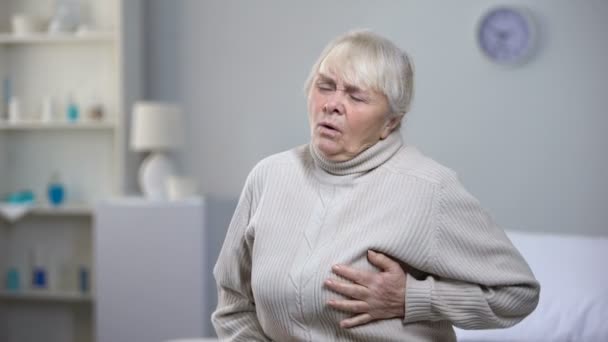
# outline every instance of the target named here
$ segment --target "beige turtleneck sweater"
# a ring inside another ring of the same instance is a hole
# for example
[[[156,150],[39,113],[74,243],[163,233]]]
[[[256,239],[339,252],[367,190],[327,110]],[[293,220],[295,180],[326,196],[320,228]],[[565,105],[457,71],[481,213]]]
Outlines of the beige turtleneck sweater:
[[[412,146],[404,146],[398,131],[348,161],[337,163],[323,159],[312,147],[304,146],[266,158],[253,169],[248,177],[214,270],[218,288],[218,306],[211,319],[221,340],[238,341],[456,341],[452,325],[467,329],[506,327],[515,324],[535,309],[538,300],[539,286],[528,266],[503,232],[458,181],[454,172],[426,157]],[[341,329],[338,322],[351,315],[326,306],[327,300],[340,297],[323,286],[324,279],[337,277],[331,271],[331,266],[340,263],[367,270],[376,269],[366,260],[369,248],[384,253],[409,265],[410,272],[407,276],[404,318],[377,321],[350,329]]]

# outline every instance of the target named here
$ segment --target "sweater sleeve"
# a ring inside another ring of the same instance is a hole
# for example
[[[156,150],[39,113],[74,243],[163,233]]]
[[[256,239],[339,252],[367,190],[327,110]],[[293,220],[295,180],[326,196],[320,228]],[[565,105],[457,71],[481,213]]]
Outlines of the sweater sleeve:
[[[509,327],[519,322],[535,309],[539,299],[540,286],[524,259],[512,244],[506,235],[480,206],[479,202],[461,186],[453,173],[439,191],[434,232],[434,242],[428,258],[428,269],[430,274],[419,280],[407,274],[406,292],[405,323],[427,320],[435,321],[446,320],[463,329],[484,329]]]
[[[212,316],[212,322],[219,338],[223,341],[269,341],[269,338],[265,336],[256,314],[255,304],[251,287],[251,250],[253,242],[253,237],[247,235],[247,229],[254,205],[253,176],[253,170],[248,178],[238,203],[213,272],[216,280],[218,292],[218,305]]]

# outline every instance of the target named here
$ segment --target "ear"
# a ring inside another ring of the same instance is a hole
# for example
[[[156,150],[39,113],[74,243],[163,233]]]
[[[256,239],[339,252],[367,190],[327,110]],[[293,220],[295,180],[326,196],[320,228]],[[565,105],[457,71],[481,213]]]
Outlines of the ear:
[[[381,132],[381,139],[385,139],[392,131],[398,127],[401,121],[402,117],[403,116],[394,116],[387,120],[387,121]]]

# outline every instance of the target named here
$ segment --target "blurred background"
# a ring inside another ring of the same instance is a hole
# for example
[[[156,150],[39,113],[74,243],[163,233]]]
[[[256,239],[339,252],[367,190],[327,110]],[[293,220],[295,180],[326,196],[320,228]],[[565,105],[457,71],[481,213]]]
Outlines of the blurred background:
[[[80,25],[65,29],[49,40],[34,31],[15,36],[15,13],[56,18],[59,1],[0,1],[0,66],[5,88],[6,124],[0,124],[0,195],[16,195],[15,191],[31,188],[37,203],[46,201],[48,186],[60,182],[72,207],[34,206],[19,220],[0,219],[0,258],[6,289],[0,299],[0,341],[73,341],[128,341],[119,333],[129,330],[129,321],[106,318],[117,312],[141,318],[142,327],[152,312],[140,313],[146,302],[157,304],[164,285],[184,282],[180,274],[131,273],[121,268],[133,259],[140,268],[182,270],[193,278],[191,289],[164,304],[179,311],[181,303],[205,303],[182,315],[201,321],[200,327],[180,326],[183,336],[154,335],[132,336],[133,342],[161,338],[213,335],[208,319],[215,295],[210,270],[248,171],[263,157],[309,142],[304,81],[324,46],[338,35],[357,28],[368,28],[386,37],[408,52],[415,64],[415,99],[402,131],[406,141],[457,172],[462,182],[505,230],[599,237],[608,235],[608,152],[608,111],[608,39],[608,1],[598,0],[578,2],[563,0],[518,1],[474,0],[464,2],[383,0],[372,1],[182,0],[66,1],[79,3]],[[133,105],[144,100],[177,105],[182,123],[183,144],[170,148],[175,170],[193,184],[201,198],[168,204],[129,198],[141,196],[137,175],[144,155],[135,150],[131,142]],[[485,15],[498,6],[510,6],[526,13],[534,32],[529,57],[515,64],[503,64],[485,55],[478,35]],[[17,296],[8,286],[9,278],[18,273],[19,289],[31,287],[31,271],[45,262],[49,270],[69,265],[75,284],[49,297],[43,288]],[[55,118],[70,109],[69,93],[73,93],[83,118],[78,129],[31,114],[48,92],[52,98]],[[20,97],[21,121],[11,122],[9,108],[16,93]],[[104,120],[83,119],[97,103],[103,105]],[[129,285],[134,287],[140,297],[129,305]],[[182,239],[168,240],[167,234],[176,234],[185,226]],[[61,181],[49,181],[54,170],[59,170]],[[166,241],[177,243],[198,242],[189,249]],[[160,223],[158,230],[143,231],[143,227]],[[68,31],[78,38],[64,38]],[[162,213],[155,222],[153,212]],[[91,283],[83,287],[83,276]]]
[[[602,36],[608,29],[608,4],[598,0],[575,4],[569,1],[509,1],[510,5],[520,4],[531,12],[537,31],[536,51],[526,63],[513,67],[500,65],[489,60],[480,49],[476,31],[483,14],[493,6],[507,4],[500,1],[469,1],[465,4],[433,1],[378,1],[285,2],[262,1],[147,1],[145,8],[145,97],[152,99],[179,102],[187,113],[188,141],[180,160],[184,170],[196,176],[204,192],[237,195],[248,172],[255,163],[265,156],[308,142],[309,134],[303,83],[323,47],[334,37],[354,28],[369,28],[391,39],[413,57],[416,71],[415,101],[405,125],[404,136],[427,154],[457,171],[463,181],[505,228],[566,232],[605,233],[608,216],[603,199],[608,193],[608,159],[604,150],[608,145],[606,108],[608,104],[608,69],[605,65],[608,43]]]

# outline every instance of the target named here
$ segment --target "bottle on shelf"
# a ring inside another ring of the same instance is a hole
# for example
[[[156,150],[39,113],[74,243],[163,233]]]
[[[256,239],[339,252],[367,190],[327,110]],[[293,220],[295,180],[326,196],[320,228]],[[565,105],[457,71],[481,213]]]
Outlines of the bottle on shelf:
[[[12,292],[16,292],[20,290],[21,288],[21,280],[20,273],[18,268],[14,266],[12,266],[7,269],[6,274],[6,290]]]
[[[2,83],[2,93],[3,95],[2,102],[0,110],[0,121],[8,120],[9,110],[9,102],[12,95],[11,82],[10,78],[6,77],[4,77]]]
[[[45,123],[49,123],[53,121],[53,100],[51,96],[47,96],[43,98],[42,103],[41,117],[41,121]]]
[[[57,264],[57,287],[59,291],[68,292],[75,292],[77,288],[77,277],[74,264],[72,260],[68,259],[61,259]]]
[[[15,97],[17,96],[12,96],[9,102],[8,119],[9,123],[16,123],[20,121],[21,116],[20,103],[19,98]]]
[[[48,287],[48,273],[43,261],[42,253],[39,247],[34,247],[31,252],[31,271],[32,275],[31,284],[32,289],[36,290],[47,289]]]
[[[62,205],[65,201],[66,193],[64,184],[62,182],[58,172],[54,172],[51,177],[49,182],[47,191],[49,204],[54,207]]]
[[[80,3],[76,0],[58,0],[56,3],[55,12],[48,27],[48,33],[59,33],[74,32],[80,23]]]
[[[89,268],[85,265],[81,264],[78,269],[78,287],[81,294],[87,294],[90,290],[90,275]]]
[[[80,114],[80,110],[74,99],[72,95],[71,94],[68,98],[68,104],[67,102],[66,112],[67,120],[70,122],[77,122],[79,119]]]
[[[104,106],[101,101],[96,97],[98,96],[94,96],[87,109],[87,119],[89,120],[98,122],[103,120],[104,118],[105,110]]]

